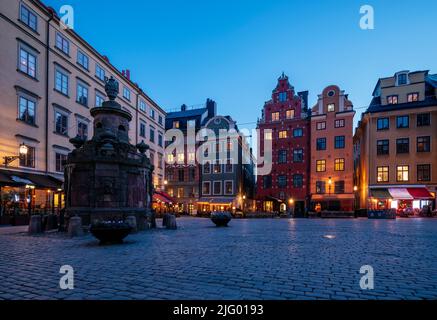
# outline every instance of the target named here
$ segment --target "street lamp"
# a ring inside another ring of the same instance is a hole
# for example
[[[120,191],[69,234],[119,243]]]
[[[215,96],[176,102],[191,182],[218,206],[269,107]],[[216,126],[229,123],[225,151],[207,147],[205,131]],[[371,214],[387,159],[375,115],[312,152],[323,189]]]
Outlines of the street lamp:
[[[328,184],[328,192],[329,196],[331,193],[331,189],[332,181],[331,177],[329,177]]]
[[[15,156],[5,156],[4,158],[3,156],[5,168],[6,167],[12,162],[28,154],[28,147],[23,143],[22,143],[19,148],[19,155]]]

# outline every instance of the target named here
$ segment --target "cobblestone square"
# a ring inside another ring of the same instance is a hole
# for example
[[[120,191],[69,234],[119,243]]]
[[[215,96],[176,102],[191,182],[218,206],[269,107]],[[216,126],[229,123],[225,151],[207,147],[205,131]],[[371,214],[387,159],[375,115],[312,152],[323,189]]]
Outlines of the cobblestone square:
[[[24,232],[25,228],[0,228],[0,299],[288,299],[437,299],[437,219],[398,219],[394,221],[381,221],[363,219],[347,220],[299,220],[277,219],[253,220],[232,220],[229,228],[215,228],[209,219],[179,218],[177,231],[161,229],[148,231],[129,236],[124,245],[102,246],[90,235],[79,238],[71,239],[55,234],[31,237]],[[59,271],[62,265],[71,265],[74,269],[74,290],[61,290],[58,283],[62,275]],[[362,290],[359,285],[361,276],[359,272],[362,265],[371,265],[374,269],[374,290]]]

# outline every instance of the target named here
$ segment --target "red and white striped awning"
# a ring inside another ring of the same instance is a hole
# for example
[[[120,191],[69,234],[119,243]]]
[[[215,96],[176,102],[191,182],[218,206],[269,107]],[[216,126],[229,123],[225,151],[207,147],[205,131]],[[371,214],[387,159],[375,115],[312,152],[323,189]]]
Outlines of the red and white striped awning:
[[[380,199],[387,199],[391,198],[394,200],[425,200],[434,199],[434,196],[430,193],[426,187],[391,187],[387,188],[370,188],[370,197]]]
[[[415,198],[408,192],[407,188],[389,188],[388,190],[393,199],[400,200],[412,200]]]

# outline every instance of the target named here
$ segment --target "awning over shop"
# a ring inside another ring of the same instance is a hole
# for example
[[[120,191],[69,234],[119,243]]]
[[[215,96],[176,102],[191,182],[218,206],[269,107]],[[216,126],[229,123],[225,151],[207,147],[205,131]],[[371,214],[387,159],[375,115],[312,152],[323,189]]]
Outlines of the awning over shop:
[[[153,200],[156,201],[166,203],[170,203],[168,204],[174,203],[174,201],[170,196],[163,192],[161,192],[155,191],[155,192],[153,196]]]
[[[13,187],[31,185],[36,188],[57,189],[62,187],[63,182],[55,177],[49,175],[32,173],[23,172],[8,170],[0,170],[0,186],[11,186]]]
[[[389,192],[394,200],[412,200],[415,198],[408,192],[407,188],[388,188]]]
[[[425,188],[407,188],[407,190],[414,199],[418,199],[423,200],[433,199],[433,197],[431,193]]]
[[[379,188],[381,189],[370,189],[370,197],[378,199],[392,199],[392,197],[388,190],[389,189],[385,189]]]
[[[202,204],[203,203],[208,204],[227,205],[231,204],[234,200],[234,198],[226,197],[218,197],[208,198],[204,197],[204,198],[199,199],[198,203]]]
[[[281,203],[285,201],[282,200],[271,196],[267,196],[266,198],[267,200],[271,200]]]

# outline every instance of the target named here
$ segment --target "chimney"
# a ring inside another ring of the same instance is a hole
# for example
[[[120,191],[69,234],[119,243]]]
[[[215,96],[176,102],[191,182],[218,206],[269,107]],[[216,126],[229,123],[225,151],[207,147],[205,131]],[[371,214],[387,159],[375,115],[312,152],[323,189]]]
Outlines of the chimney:
[[[127,79],[130,80],[130,70],[128,69],[125,71]]]
[[[126,76],[125,70],[122,70],[122,74],[125,78]]]
[[[212,118],[212,117],[216,116],[216,112],[217,106],[216,102],[208,98],[206,102],[206,106],[208,113],[208,118]]]
[[[108,63],[110,63],[110,61],[108,57],[106,56],[102,56],[104,60]]]
[[[187,107],[184,103],[181,107],[181,111],[186,111]]]

